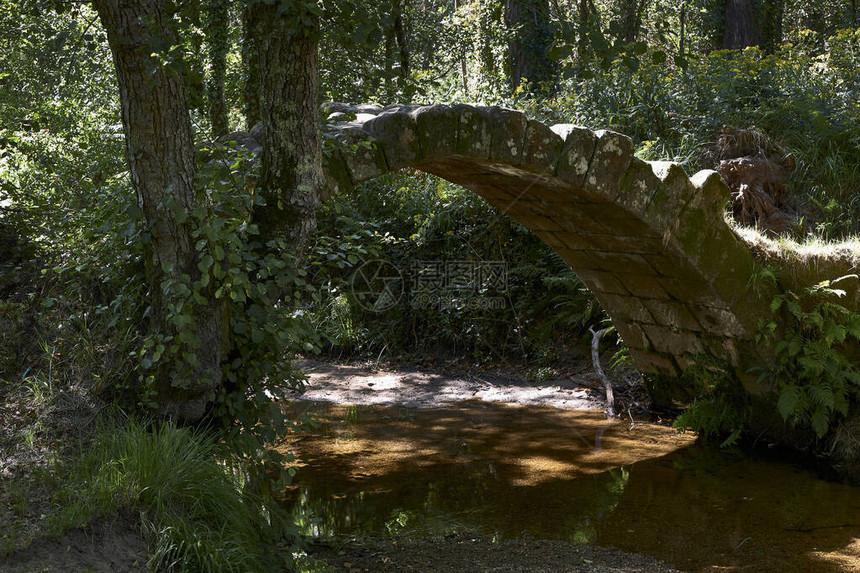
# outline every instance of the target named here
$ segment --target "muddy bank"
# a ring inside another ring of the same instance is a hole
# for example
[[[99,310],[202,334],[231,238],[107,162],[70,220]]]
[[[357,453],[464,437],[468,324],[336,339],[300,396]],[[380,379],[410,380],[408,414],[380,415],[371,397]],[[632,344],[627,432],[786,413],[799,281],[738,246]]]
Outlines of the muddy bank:
[[[122,572],[134,573],[143,573],[147,571],[148,547],[140,528],[138,521],[134,516],[126,515],[114,519],[98,521],[81,530],[71,530],[60,538],[38,540],[26,549],[15,553],[0,561],[0,573],[37,573],[55,572],[60,573],[84,571],[95,573]]]
[[[623,572],[654,573],[675,572],[676,569],[649,556],[628,554],[617,550],[554,541],[523,539],[496,542],[476,536],[465,535],[442,538],[415,540],[388,540],[368,538],[348,541],[339,546],[317,545],[311,547],[311,556],[327,563],[338,570],[352,573],[365,572],[447,572],[600,573]]]

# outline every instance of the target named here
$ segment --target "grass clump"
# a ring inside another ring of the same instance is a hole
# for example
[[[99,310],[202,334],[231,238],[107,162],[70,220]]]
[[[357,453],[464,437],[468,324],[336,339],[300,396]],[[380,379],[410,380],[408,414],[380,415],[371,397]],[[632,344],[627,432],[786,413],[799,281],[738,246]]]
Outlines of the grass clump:
[[[99,431],[91,445],[70,464],[68,481],[57,497],[65,508],[52,519],[55,533],[90,523],[93,519],[121,512],[139,513],[152,550],[148,566],[157,571],[263,571],[288,569],[291,552],[283,546],[297,538],[297,534],[287,513],[275,505],[270,496],[264,496],[247,487],[249,473],[232,453],[212,435],[169,423],[155,424],[131,420],[115,427],[107,426]]]

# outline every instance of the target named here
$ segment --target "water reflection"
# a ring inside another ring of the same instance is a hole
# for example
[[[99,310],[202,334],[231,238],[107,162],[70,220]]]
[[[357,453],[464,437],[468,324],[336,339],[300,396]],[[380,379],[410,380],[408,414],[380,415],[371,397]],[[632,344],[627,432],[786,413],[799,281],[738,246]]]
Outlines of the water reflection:
[[[474,404],[466,407],[441,410],[319,406],[317,414],[324,421],[317,434],[297,436],[283,447],[294,450],[302,464],[297,482],[284,496],[307,534],[323,536],[345,533],[414,535],[449,534],[466,528],[502,538],[515,538],[527,531],[532,537],[594,543],[653,555],[688,570],[799,571],[860,571],[860,489],[818,480],[813,475],[788,464],[763,461],[691,445],[690,438],[663,427],[609,423],[598,413]]]

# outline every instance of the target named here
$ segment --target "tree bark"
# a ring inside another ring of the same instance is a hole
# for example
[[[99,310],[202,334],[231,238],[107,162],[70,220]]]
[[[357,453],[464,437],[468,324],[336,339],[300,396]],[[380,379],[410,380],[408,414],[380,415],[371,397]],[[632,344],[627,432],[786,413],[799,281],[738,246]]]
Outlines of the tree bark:
[[[555,66],[548,54],[554,38],[549,16],[550,15],[548,0],[505,0],[505,23],[510,33],[508,45],[508,54],[511,88],[516,90],[525,79],[535,84],[533,91],[549,95],[553,90]]]
[[[402,0],[393,0],[393,29],[398,51],[400,68],[398,73],[400,90],[408,100],[403,103],[408,103],[411,98],[411,86],[409,85],[410,67],[410,53],[407,39],[407,35]]]
[[[244,77],[244,87],[243,91],[246,129],[248,132],[261,121],[260,98],[260,72],[259,55],[257,44],[251,29],[250,14],[250,2],[246,2],[242,12],[242,29],[243,33],[241,54]]]
[[[207,15],[207,44],[209,60],[209,71],[207,81],[207,95],[208,111],[213,139],[226,134],[229,130],[228,113],[225,94],[226,64],[226,59],[229,48],[229,0],[209,0]]]
[[[186,87],[181,72],[181,51],[163,52],[180,44],[165,0],[142,2],[134,0],[95,0],[94,5],[107,32],[118,79],[130,177],[148,227],[150,240],[145,246],[146,272],[151,294],[150,327],[153,334],[163,336],[166,344],[178,340],[179,330],[189,335],[190,361],[177,360],[151,367],[160,412],[163,416],[197,420],[203,416],[221,380],[220,364],[225,333],[225,309],[213,297],[204,304],[195,305],[191,326],[179,327],[169,321],[171,305],[182,302],[172,290],[186,276],[199,276],[193,239],[193,220],[188,216],[197,204],[198,199],[194,184],[196,166]]]
[[[260,108],[264,131],[264,141],[261,160],[260,194],[266,203],[265,207],[255,209],[253,220],[259,227],[263,242],[285,237],[290,251],[298,256],[303,255],[309,235],[316,227],[316,213],[321,204],[321,191],[323,184],[319,127],[318,64],[318,45],[319,21],[304,2],[295,2],[286,13],[278,16],[278,6],[256,1],[249,8],[249,24],[258,47],[260,76]]]
[[[725,9],[725,25],[723,47],[727,49],[741,49],[751,46],[759,45],[761,38],[761,31],[757,22],[752,0],[726,0]]]
[[[589,43],[587,33],[590,26],[590,21],[591,17],[588,0],[579,0],[578,11],[578,25],[577,54],[577,59],[581,67],[585,65],[589,54]]]
[[[627,43],[636,42],[643,19],[645,9],[647,5],[647,0],[621,0],[619,7],[619,17],[621,21],[621,39]]]
[[[773,53],[782,42],[784,11],[784,0],[764,0],[760,9],[761,33],[761,46],[764,51],[768,53]]]

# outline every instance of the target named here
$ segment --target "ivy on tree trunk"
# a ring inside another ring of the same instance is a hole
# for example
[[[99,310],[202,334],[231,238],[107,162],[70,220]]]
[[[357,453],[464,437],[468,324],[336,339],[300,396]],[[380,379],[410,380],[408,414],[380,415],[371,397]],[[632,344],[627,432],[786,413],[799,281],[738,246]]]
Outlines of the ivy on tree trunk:
[[[254,211],[254,222],[259,226],[260,236],[264,243],[273,239],[285,238],[292,253],[300,256],[305,249],[308,237],[316,225],[316,212],[321,204],[321,190],[323,185],[321,143],[319,131],[318,60],[319,22],[314,10],[315,4],[308,2],[295,2],[289,10],[281,14],[278,6],[255,1],[248,7],[248,25],[254,39],[259,77],[259,96],[261,119],[265,127],[261,160],[260,195],[267,205]]]
[[[203,416],[221,380],[220,365],[225,334],[224,306],[213,297],[195,306],[182,325],[170,319],[181,302],[180,285],[199,275],[193,239],[193,220],[189,215],[198,204],[199,198],[195,186],[196,164],[186,85],[183,76],[184,69],[178,36],[172,23],[171,4],[163,0],[144,2],[132,0],[95,0],[94,5],[106,30],[117,73],[130,176],[148,229],[148,240],[145,245],[146,275],[150,290],[150,330],[158,335],[162,345],[183,344],[183,360],[163,361],[147,357],[142,367],[149,373],[162,416],[197,419]]]
[[[229,129],[228,114],[225,93],[225,87],[227,55],[230,46],[228,25],[230,13],[228,0],[209,0],[207,16],[207,43],[209,63],[209,72],[207,82],[207,95],[208,111],[213,137],[217,138],[227,133]]]

